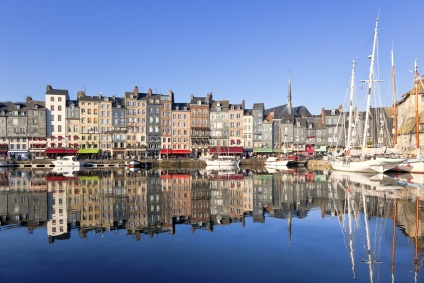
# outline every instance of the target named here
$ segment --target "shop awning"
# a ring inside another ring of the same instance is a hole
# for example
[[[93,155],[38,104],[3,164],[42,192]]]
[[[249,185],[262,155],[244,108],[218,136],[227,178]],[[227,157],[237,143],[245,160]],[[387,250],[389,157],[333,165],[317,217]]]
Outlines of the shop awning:
[[[258,153],[272,153],[273,151],[273,149],[272,148],[268,148],[262,147],[264,148],[253,148],[253,152]]]
[[[161,152],[161,154],[171,154],[171,149],[162,149]]]
[[[77,154],[78,150],[76,149],[67,149],[62,152],[65,154]]]
[[[79,149],[77,153],[80,154],[98,154],[100,151],[100,149],[93,149],[89,148],[91,149]]]
[[[173,154],[190,154],[190,150],[174,150],[173,148],[172,153]]]
[[[55,149],[49,148],[45,150],[44,153],[47,154],[60,154],[64,152],[64,149]]]
[[[218,153],[216,154],[225,153],[243,153],[243,147],[226,147],[222,148],[216,147],[214,148],[210,148],[210,153]]]

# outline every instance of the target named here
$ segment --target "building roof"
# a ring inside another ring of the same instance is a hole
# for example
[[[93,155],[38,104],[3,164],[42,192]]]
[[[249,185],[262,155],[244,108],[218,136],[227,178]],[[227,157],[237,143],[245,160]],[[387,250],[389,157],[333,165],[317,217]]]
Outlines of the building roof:
[[[265,106],[264,103],[254,103],[252,109],[253,110],[264,110]]]
[[[311,116],[311,114],[308,109],[304,106],[300,106],[292,108],[290,108],[286,103],[285,105],[281,105],[276,107],[270,108],[265,110],[265,114],[269,114],[270,112],[274,112],[274,115],[281,116],[288,116],[292,115],[304,117]]]

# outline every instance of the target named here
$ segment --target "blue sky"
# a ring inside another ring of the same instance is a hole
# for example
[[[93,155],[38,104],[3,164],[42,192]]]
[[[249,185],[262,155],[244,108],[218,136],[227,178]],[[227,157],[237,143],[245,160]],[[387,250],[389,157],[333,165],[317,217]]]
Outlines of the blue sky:
[[[191,94],[201,97],[212,91],[215,99],[228,99],[235,104],[244,100],[249,108],[256,102],[264,102],[267,108],[287,103],[288,75],[291,67],[293,106],[305,105],[313,114],[319,114],[322,107],[329,109],[338,107],[344,100],[349,84],[352,60],[357,60],[357,95],[362,96],[360,79],[368,79],[369,60],[376,17],[379,13],[379,28],[378,61],[381,95],[384,106],[391,104],[390,73],[390,50],[394,45],[398,98],[412,87],[414,60],[417,59],[420,73],[424,73],[424,39],[420,30],[424,8],[424,1],[367,0],[347,1],[328,0],[282,1],[219,0],[143,1],[2,1],[0,12],[0,101],[23,101],[28,94],[35,99],[44,100],[45,86],[49,84],[58,89],[68,89],[72,99],[76,98],[77,91],[86,89],[87,95],[123,95],[125,91],[132,91],[136,84],[143,92],[150,88],[159,93],[166,93],[172,88],[178,102],[188,101]]]

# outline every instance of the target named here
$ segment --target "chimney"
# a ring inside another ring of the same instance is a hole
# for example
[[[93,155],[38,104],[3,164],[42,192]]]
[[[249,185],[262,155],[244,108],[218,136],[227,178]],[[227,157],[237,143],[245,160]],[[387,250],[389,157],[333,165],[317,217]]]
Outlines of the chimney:
[[[245,100],[242,100],[242,109],[245,109]]]
[[[340,113],[341,112],[343,111],[343,108],[341,104],[338,109]]]
[[[52,86],[51,85],[47,85],[46,88],[46,92],[52,91]]]
[[[134,89],[134,94],[138,99],[139,89],[138,91],[138,86],[135,86]]]
[[[325,109],[323,106],[322,111],[322,123],[325,124]]]
[[[152,90],[150,87],[148,90],[148,95],[149,97],[152,96]]]
[[[190,99],[193,100],[194,99],[194,95],[192,94],[191,93]]]
[[[100,91],[98,96],[100,100],[101,98],[102,100],[102,93]]]
[[[113,94],[112,99],[113,103],[117,102],[116,101],[116,96],[114,95]]]
[[[171,101],[172,99],[174,94],[173,94],[172,90],[169,90],[169,96],[171,97]]]
[[[31,96],[27,96],[26,99],[26,103],[30,103],[32,100]]]

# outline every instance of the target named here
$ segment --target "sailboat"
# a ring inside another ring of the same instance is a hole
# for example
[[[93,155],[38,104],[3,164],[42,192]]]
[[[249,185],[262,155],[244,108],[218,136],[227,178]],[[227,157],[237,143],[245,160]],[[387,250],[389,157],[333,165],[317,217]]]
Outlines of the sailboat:
[[[404,162],[396,166],[395,170],[401,172],[420,173],[424,173],[424,158],[421,158],[420,153],[420,131],[419,122],[418,99],[418,94],[419,96],[418,89],[420,85],[423,90],[424,86],[418,72],[417,62],[415,60],[415,73],[414,71],[415,78],[414,83],[415,105],[415,117],[416,145],[416,149],[417,153],[416,154],[417,158],[404,160]]]
[[[229,148],[227,145],[227,155],[220,155],[214,156],[214,154],[213,154],[209,157],[205,159],[207,167],[209,167],[206,169],[212,170],[217,167],[219,168],[222,167],[239,167],[239,164],[240,160],[235,156],[230,156],[229,153]]]
[[[370,67],[368,83],[367,101],[363,137],[361,151],[354,155],[354,149],[351,150],[352,128],[352,119],[354,90],[355,68],[355,61],[353,61],[352,68],[350,88],[349,113],[347,140],[344,151],[342,152],[342,156],[334,156],[330,162],[333,169],[337,171],[354,172],[362,172],[369,173],[376,172],[381,173],[395,168],[397,164],[401,163],[404,159],[390,158],[376,158],[376,152],[371,153],[367,147],[366,149],[367,131],[369,122],[371,97],[374,81],[374,66],[377,41],[378,27],[378,20],[377,18],[375,28],[372,52],[370,59]]]

